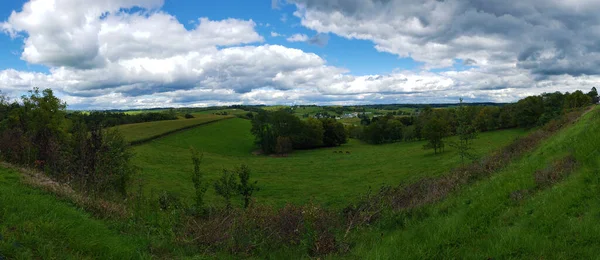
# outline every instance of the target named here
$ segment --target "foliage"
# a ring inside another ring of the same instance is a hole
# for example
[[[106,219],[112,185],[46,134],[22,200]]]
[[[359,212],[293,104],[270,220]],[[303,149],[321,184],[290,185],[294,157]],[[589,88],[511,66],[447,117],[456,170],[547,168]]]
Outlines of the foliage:
[[[401,141],[403,138],[403,133],[405,126],[399,119],[389,115],[382,117],[375,117],[368,126],[364,126],[364,131],[362,135],[362,139],[368,143],[377,144],[387,143]]]
[[[250,204],[252,196],[254,192],[259,190],[256,185],[258,181],[250,182],[250,175],[251,171],[247,165],[241,165],[237,170],[237,172],[240,182],[238,186],[238,193],[242,196],[244,204],[244,208],[248,208]]]
[[[68,115],[68,117],[80,117],[88,126],[95,125],[100,125],[103,127],[110,127],[127,124],[141,123],[148,122],[168,120],[176,120],[177,116],[172,110],[164,112],[147,112],[131,114],[122,112],[100,111],[93,111],[86,113],[76,112]],[[186,114],[186,118],[188,118],[187,116],[192,114]]]
[[[463,100],[461,97],[460,101],[460,105],[456,112],[458,124],[456,128],[456,134],[458,138],[458,141],[449,143],[451,146],[457,149],[461,159],[461,161],[464,165],[465,158],[473,158],[472,149],[472,142],[477,136],[477,131],[473,121],[468,112],[466,107],[463,104]],[[480,110],[480,114],[485,114],[486,110],[485,108]],[[475,119],[474,121],[476,122],[479,120]],[[481,117],[486,118],[485,115]]]
[[[255,136],[255,142],[260,146],[262,151],[266,154],[270,154],[276,152],[280,153],[280,148],[288,148],[286,138],[284,143],[280,137],[290,138],[292,149],[303,149],[316,148],[324,146],[338,146],[347,142],[347,136],[343,125],[332,118],[324,118],[318,119],[310,118],[305,121],[303,121],[288,110],[282,110],[273,111],[262,111],[253,117],[251,133]],[[281,144],[285,146],[279,146]]]
[[[565,108],[569,109],[573,109],[583,107],[589,105],[592,101],[592,97],[585,95],[582,91],[578,90],[570,94],[567,94],[565,100]]]
[[[444,120],[444,118],[438,116],[432,115],[432,117],[428,119],[423,127],[422,132],[422,137],[429,142],[425,146],[424,144],[424,149],[434,149],[434,153],[442,152],[444,148],[444,139],[448,134],[448,130],[449,126],[447,121]]]
[[[187,112],[184,116],[184,118],[189,119],[195,118],[192,114],[188,113]]]
[[[281,136],[277,137],[276,149],[275,150],[277,154],[281,155],[285,155],[289,153],[293,150],[293,145],[291,139],[288,137]]]
[[[587,95],[591,98],[591,103],[594,104],[598,104],[600,100],[600,98],[597,91],[596,87],[593,87],[591,90]]]
[[[331,118],[324,118],[320,120],[323,126],[324,131],[323,138],[323,145],[330,147],[339,146],[347,142],[347,137],[344,125]]]
[[[235,172],[227,169],[223,169],[222,175],[214,184],[215,192],[224,199],[228,208],[232,207],[231,206],[231,198],[237,193],[238,185]]]
[[[204,208],[204,196],[208,188],[205,182],[204,178],[203,173],[200,169],[200,165],[203,157],[203,155],[200,155],[198,151],[194,148],[190,148],[192,156],[191,157],[194,168],[192,177],[192,181],[194,185],[195,193],[194,199],[195,205],[197,211],[202,211]]]
[[[15,102],[9,105],[5,102],[0,106],[7,110],[6,115],[0,124],[0,158],[15,164],[33,167],[42,170],[56,178],[65,181],[72,182],[80,188],[95,194],[119,194],[125,197],[127,190],[127,185],[134,171],[133,166],[129,163],[132,155],[127,144],[119,133],[113,130],[109,131],[101,129],[101,122],[87,124],[84,117],[80,114],[74,114],[67,116],[65,103],[58,99],[50,89],[43,90],[33,89],[29,94],[22,97],[20,103]]]

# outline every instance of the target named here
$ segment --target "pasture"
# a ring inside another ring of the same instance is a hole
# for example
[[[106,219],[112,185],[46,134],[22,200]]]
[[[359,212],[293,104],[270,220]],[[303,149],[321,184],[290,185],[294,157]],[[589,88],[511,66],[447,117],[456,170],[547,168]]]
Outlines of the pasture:
[[[148,140],[183,129],[208,123],[219,120],[230,118],[232,116],[224,116],[208,114],[204,114],[200,115],[196,115],[195,118],[187,119],[169,120],[148,122],[122,125],[114,127],[119,130],[127,142],[133,143],[142,142]]]
[[[403,182],[412,182],[424,177],[437,176],[460,164],[460,157],[448,145],[444,153],[437,155],[422,149],[425,142],[404,142],[374,146],[351,139],[348,143],[340,147],[295,151],[287,157],[274,157],[251,154],[256,149],[250,131],[250,121],[237,118],[233,118],[179,132],[135,147],[134,163],[139,167],[146,192],[155,194],[166,190],[189,200],[193,191],[191,179],[192,168],[190,147],[194,147],[204,154],[201,169],[210,183],[218,177],[224,168],[229,169],[244,164],[248,165],[252,171],[252,179],[257,180],[261,190],[255,194],[258,202],[278,206],[288,203],[306,203],[310,201],[330,207],[342,207],[370,189],[376,190],[383,185],[397,185]],[[525,130],[514,129],[482,133],[474,144],[477,154],[481,155],[507,144],[518,136],[526,134]],[[206,199],[211,203],[221,203],[210,188]]]

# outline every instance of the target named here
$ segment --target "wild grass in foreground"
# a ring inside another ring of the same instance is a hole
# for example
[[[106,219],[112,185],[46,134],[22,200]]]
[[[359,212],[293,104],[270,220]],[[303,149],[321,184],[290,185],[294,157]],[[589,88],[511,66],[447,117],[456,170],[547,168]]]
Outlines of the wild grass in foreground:
[[[110,229],[109,225],[104,221],[92,218],[89,213],[77,208],[71,202],[58,200],[54,194],[45,192],[22,184],[20,174],[15,171],[0,167],[0,258],[5,257],[9,259],[26,259],[39,258],[52,259],[130,259],[145,258],[146,254],[143,247],[144,243],[142,239],[132,237]]]

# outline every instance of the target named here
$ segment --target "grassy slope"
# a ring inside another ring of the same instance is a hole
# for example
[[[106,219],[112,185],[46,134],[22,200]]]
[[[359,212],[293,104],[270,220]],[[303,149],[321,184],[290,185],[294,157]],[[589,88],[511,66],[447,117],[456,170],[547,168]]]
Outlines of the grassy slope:
[[[190,119],[169,120],[149,122],[142,123],[121,125],[116,127],[123,135],[128,142],[132,142],[149,139],[170,132],[180,129],[195,126],[226,118],[229,116],[206,115],[197,115],[196,118]]]
[[[253,178],[259,181],[260,190],[257,194],[257,199],[263,203],[281,205],[287,202],[296,203],[305,203],[310,200],[330,206],[343,206],[360,193],[368,191],[369,185],[375,189],[384,184],[395,185],[403,181],[414,181],[425,176],[434,176],[442,173],[459,164],[459,157],[449,148],[443,155],[433,155],[432,151],[426,151],[422,149],[424,142],[399,143],[376,146],[363,144],[355,140],[341,147],[301,151],[294,152],[290,157],[280,158],[252,155],[253,146],[253,136],[249,133],[250,121],[235,118],[188,130],[136,147],[135,163],[141,168],[147,189],[157,192],[164,190],[171,191],[187,197],[193,194],[190,173],[192,168],[189,147],[193,146],[204,153],[204,161],[202,167],[211,183],[219,175],[223,168],[231,168],[245,162],[253,171]],[[481,154],[506,144],[517,136],[525,133],[521,130],[509,130],[481,134],[475,145]],[[208,200],[214,202],[213,189],[209,189]],[[351,154],[336,154],[334,150],[350,151]]]
[[[565,129],[533,152],[512,164],[489,179],[480,182],[459,192],[443,202],[428,207],[411,216],[407,214],[398,216],[395,222],[402,224],[378,228],[359,236],[359,245],[352,257],[363,259],[387,259],[399,256],[415,259],[467,258],[478,259],[490,258],[505,259],[509,258],[530,259],[566,258],[573,259],[594,259],[600,255],[600,227],[597,223],[600,218],[600,159],[600,109],[596,108],[573,127]],[[516,202],[508,197],[513,191],[531,189],[535,186],[533,174],[536,170],[544,168],[556,159],[572,152],[579,163],[577,170],[565,180],[556,185],[529,196],[521,202]]]
[[[92,218],[86,213],[73,207],[70,203],[56,199],[54,195],[48,194],[21,184],[19,174],[14,171],[0,167],[0,256],[19,259],[39,258],[44,259],[58,258],[63,259],[93,259],[102,258],[127,259],[145,257],[138,253],[138,249],[144,250],[141,241],[133,239],[110,230],[104,222]]]

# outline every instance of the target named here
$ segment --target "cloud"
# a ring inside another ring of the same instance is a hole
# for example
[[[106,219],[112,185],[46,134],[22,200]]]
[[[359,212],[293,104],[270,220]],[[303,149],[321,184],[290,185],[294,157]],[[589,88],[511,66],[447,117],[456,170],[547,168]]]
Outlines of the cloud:
[[[535,0],[508,5],[501,1],[456,0],[434,1],[355,0],[345,1],[295,0],[302,25],[317,32],[312,38],[304,34],[291,35],[287,40],[323,46],[327,45],[330,33],[344,38],[368,40],[379,51],[412,58],[424,64],[422,68],[410,71],[396,70],[388,74],[356,75],[346,69],[330,65],[321,56],[298,49],[269,44],[256,31],[256,23],[252,20],[231,19],[217,20],[198,18],[189,30],[172,15],[160,10],[163,0],[112,0],[81,3],[77,0],[46,1],[32,0],[16,11],[0,27],[5,33],[24,43],[21,58],[29,63],[48,66],[49,73],[28,72],[11,69],[0,71],[0,89],[15,98],[33,87],[51,87],[74,109],[135,108],[222,105],[239,103],[252,104],[346,104],[456,102],[460,96],[470,101],[487,101],[506,102],[542,92],[586,90],[600,83],[600,21],[596,14],[600,6],[594,1],[564,2]],[[432,72],[429,68],[447,68],[439,72]],[[467,67],[455,71],[453,65],[462,65]],[[284,36],[272,31],[271,37]]]
[[[392,0],[353,0],[349,1],[333,0],[290,0],[296,4],[298,11],[294,14],[300,18],[303,26],[321,33],[332,33],[350,39],[360,39],[372,41],[377,50],[394,54],[403,57],[410,57],[425,64],[424,68],[450,67],[456,59],[475,61],[479,66],[487,64],[514,64],[532,73],[542,75],[595,75],[600,73],[600,68],[597,63],[600,49],[600,17],[596,15],[600,10],[600,1],[552,1],[534,0],[530,1],[470,0],[421,1],[411,0],[406,1]]]
[[[290,42],[306,42],[310,39],[309,38],[307,35],[303,34],[293,34],[293,35],[287,38],[286,40]]]
[[[327,45],[329,40],[329,36],[327,34],[323,34],[319,33],[321,34],[317,34],[306,41],[310,44],[316,45],[322,47],[323,47]]]

